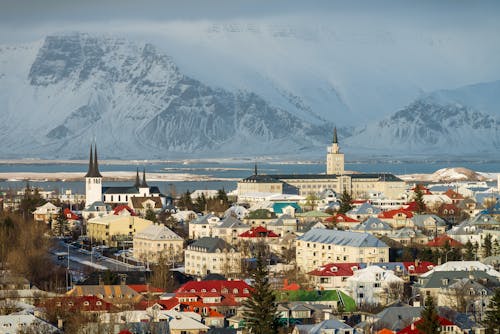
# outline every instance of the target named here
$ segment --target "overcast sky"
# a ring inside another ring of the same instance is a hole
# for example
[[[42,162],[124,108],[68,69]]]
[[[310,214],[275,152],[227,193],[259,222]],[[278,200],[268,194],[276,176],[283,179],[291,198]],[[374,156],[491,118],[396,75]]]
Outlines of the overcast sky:
[[[91,0],[79,1],[57,0],[2,0],[0,4],[0,41],[21,42],[39,38],[48,33],[61,31],[104,26],[118,29],[127,27],[127,22],[156,22],[182,21],[271,20],[278,18],[294,20],[298,17],[314,25],[318,17],[332,20],[336,18],[351,19],[359,25],[369,24],[366,19],[378,21],[395,20],[399,25],[406,23],[414,29],[429,27],[488,29],[498,26],[500,1],[467,1],[463,0],[417,1],[333,1],[255,0],[249,1],[227,0],[181,0],[177,1],[155,0],[140,1],[132,0]]]

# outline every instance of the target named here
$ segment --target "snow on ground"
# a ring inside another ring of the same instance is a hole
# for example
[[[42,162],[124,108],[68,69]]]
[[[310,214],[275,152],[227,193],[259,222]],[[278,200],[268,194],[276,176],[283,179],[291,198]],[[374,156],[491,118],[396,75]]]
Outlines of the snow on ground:
[[[431,174],[413,174],[399,175],[398,177],[405,181],[410,182],[414,181],[433,182],[441,182],[464,181],[496,181],[498,174],[494,173],[479,173],[466,168],[458,167],[453,168],[446,168],[440,169],[435,172]]]

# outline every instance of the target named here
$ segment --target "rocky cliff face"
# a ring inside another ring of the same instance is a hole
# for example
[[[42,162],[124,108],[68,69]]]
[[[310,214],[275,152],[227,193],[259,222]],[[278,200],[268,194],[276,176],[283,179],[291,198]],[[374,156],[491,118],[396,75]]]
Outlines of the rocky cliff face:
[[[91,139],[96,137],[104,155],[125,158],[164,158],[170,155],[211,154],[278,154],[313,147],[324,147],[332,128],[311,124],[298,118],[285,110],[275,107],[255,93],[244,91],[229,91],[208,86],[181,73],[171,58],[159,52],[150,44],[141,45],[116,38],[93,37],[85,34],[73,34],[46,37],[30,67],[24,87],[24,101],[19,101],[16,107],[24,110],[17,114],[11,110],[12,126],[5,129],[10,135],[3,136],[12,146],[2,149],[6,155],[14,150],[23,155],[65,157],[83,156]],[[13,138],[27,132],[31,133],[28,138],[17,143]],[[23,122],[27,108],[36,105],[36,109],[29,110],[30,122]],[[14,128],[15,124],[24,124],[24,129]]]

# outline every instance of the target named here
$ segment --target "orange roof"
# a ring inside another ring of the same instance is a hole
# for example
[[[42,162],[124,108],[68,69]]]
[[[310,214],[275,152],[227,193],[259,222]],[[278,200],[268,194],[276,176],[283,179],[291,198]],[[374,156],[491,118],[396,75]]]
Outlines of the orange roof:
[[[325,222],[330,222],[341,223],[339,222],[346,223],[357,223],[361,222],[348,216],[344,214],[339,213],[335,215],[327,218],[326,217]]]
[[[386,328],[384,328],[382,329],[375,333],[378,334],[395,334],[395,332]]]
[[[438,236],[426,244],[429,247],[443,247],[448,243],[450,247],[462,247],[463,245],[459,242],[451,238],[448,235],[445,234]]]
[[[146,292],[155,293],[164,293],[165,291],[166,290],[150,286],[146,284],[140,284],[130,285],[131,284],[127,285],[132,289],[139,293],[148,293]]]

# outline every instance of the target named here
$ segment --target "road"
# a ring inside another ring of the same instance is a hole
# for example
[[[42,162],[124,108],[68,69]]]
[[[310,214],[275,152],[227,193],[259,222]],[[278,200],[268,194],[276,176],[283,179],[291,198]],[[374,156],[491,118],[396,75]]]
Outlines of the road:
[[[139,267],[125,263],[116,259],[105,257],[94,252],[92,254],[88,251],[74,246],[75,245],[67,244],[62,240],[56,240],[53,248],[51,252],[54,262],[65,268],[68,268],[68,260],[67,255],[69,251],[69,269],[76,274],[82,274],[90,272],[88,271],[100,270],[123,271],[145,271],[144,267]],[[57,253],[61,254],[63,253],[66,255],[64,259],[58,259]]]

